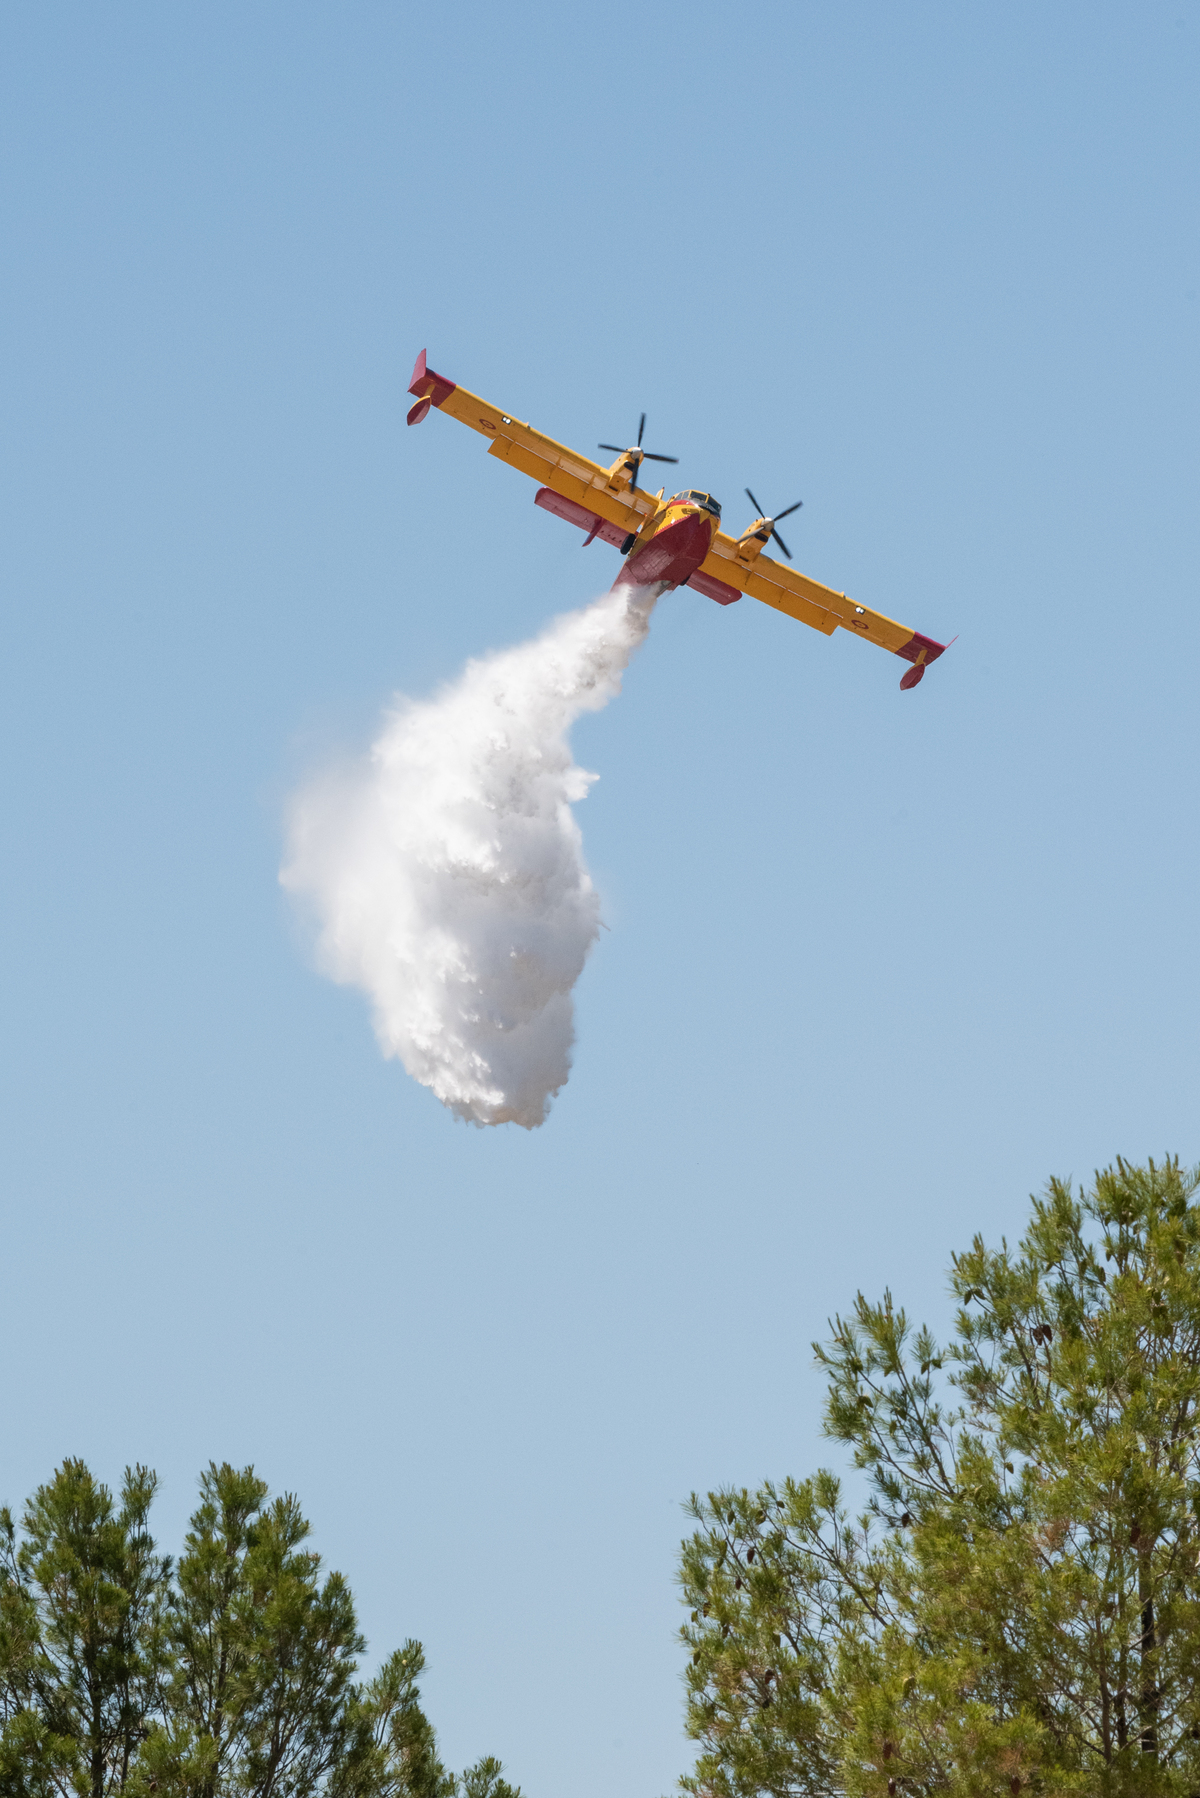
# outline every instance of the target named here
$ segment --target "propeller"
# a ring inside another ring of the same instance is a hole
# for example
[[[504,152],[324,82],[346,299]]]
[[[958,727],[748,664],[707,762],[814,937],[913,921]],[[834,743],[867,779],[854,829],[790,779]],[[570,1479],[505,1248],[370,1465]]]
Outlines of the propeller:
[[[602,449],[635,458],[632,470],[631,491],[636,491],[641,463],[645,460],[674,464],[678,463],[679,458],[644,451],[641,447],[647,415],[643,412],[640,419],[639,430],[636,445],[628,448],[605,443],[597,445]]]
[[[751,491],[747,487],[746,492],[759,515],[770,528],[770,536],[778,545],[788,560],[792,559],[791,552],[773,527],[778,520],[786,517],[802,506],[803,502],[799,501],[773,517],[768,516]]]

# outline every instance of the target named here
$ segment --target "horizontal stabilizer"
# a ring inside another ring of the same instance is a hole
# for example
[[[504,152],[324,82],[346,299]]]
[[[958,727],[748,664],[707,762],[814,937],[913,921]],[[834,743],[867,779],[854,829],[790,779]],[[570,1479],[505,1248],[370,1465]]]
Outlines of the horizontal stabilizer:
[[[618,548],[624,544],[629,533],[625,528],[597,516],[581,504],[546,487],[541,487],[535,495],[535,504],[587,532],[589,541],[596,537]]]

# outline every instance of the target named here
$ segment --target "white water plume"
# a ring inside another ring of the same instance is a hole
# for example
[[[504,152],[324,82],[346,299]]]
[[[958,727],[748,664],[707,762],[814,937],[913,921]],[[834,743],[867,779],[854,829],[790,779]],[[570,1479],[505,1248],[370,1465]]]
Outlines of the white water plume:
[[[479,1125],[513,1122],[532,1129],[544,1122],[552,1099],[568,1078],[574,1033],[572,990],[599,930],[599,900],[583,859],[581,834],[571,808],[596,778],[573,763],[568,730],[582,712],[599,710],[619,692],[622,672],[649,629],[650,594],[624,588],[556,621],[530,642],[471,661],[458,679],[430,700],[397,702],[367,757],[349,771],[323,777],[300,790],[290,806],[288,859],[280,880],[316,911],[318,964],[334,981],[359,987],[370,997],[379,1045],[458,1116]]]

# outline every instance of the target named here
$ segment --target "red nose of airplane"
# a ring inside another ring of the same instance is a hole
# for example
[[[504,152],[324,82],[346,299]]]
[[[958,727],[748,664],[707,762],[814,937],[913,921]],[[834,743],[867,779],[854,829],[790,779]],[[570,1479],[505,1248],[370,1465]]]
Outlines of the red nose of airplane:
[[[698,506],[689,506],[677,516],[658,530],[650,540],[631,553],[618,577],[618,584],[645,586],[661,583],[674,587],[684,584],[701,565],[710,548],[715,522],[711,515]]]

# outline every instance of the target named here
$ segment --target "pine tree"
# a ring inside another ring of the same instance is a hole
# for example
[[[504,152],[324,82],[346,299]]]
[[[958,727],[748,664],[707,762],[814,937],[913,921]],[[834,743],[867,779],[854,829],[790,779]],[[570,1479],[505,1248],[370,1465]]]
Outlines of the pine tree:
[[[850,1449],[869,1496],[854,1517],[832,1472],[691,1501],[699,1529],[682,1549],[681,1580],[690,1610],[688,1726],[703,1748],[685,1788],[703,1798],[821,1795],[1048,1793],[1150,1798],[1200,1794],[1200,1300],[1200,1177],[1171,1160],[1138,1168],[1119,1161],[1082,1194],[1055,1180],[1037,1202],[1019,1249],[988,1250],[979,1238],[951,1266],[958,1307],[952,1343],[941,1350],[927,1329],[914,1331],[889,1294],[832,1321],[830,1341],[814,1348],[828,1378],[825,1431]]]
[[[8,1511],[0,1514],[0,1798],[351,1798],[517,1798],[496,1760],[486,1757],[459,1779],[445,1769],[418,1694],[424,1659],[420,1643],[407,1642],[367,1681],[356,1676],[365,1647],[348,1584],[306,1545],[310,1527],[291,1494],[272,1500],[252,1468],[209,1465],[177,1568],[158,1553],[146,1526],[156,1481],[144,1468],[126,1472],[120,1507],[81,1462],[67,1462],[26,1506],[20,1536]]]
[[[10,1512],[0,1511],[0,1554],[4,1555],[0,1616],[0,1790],[33,1794],[71,1788],[83,1798],[101,1798],[124,1786],[156,1699],[161,1665],[161,1616],[170,1564],[158,1555],[147,1525],[156,1479],[146,1468],[126,1469],[119,1506],[81,1461],[66,1461],[53,1481],[37,1490],[26,1507],[19,1546]]]

